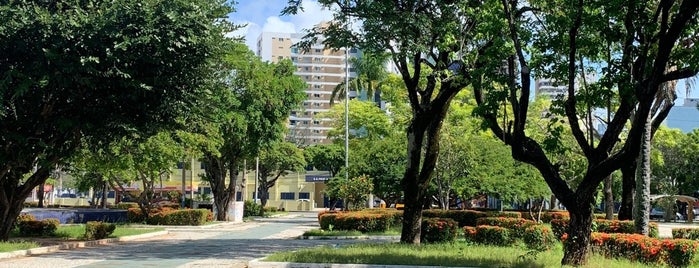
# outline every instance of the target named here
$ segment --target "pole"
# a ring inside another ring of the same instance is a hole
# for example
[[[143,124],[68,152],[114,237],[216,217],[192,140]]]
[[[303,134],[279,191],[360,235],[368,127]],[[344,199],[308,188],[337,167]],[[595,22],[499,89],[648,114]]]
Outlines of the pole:
[[[182,187],[181,204],[180,208],[185,208],[186,190],[186,168],[185,161],[183,158],[182,163],[182,177],[181,175],[182,183]]]
[[[258,188],[259,172],[259,157],[256,157],[256,167],[255,172],[254,195],[254,203],[257,204],[258,194]]]
[[[193,181],[194,174],[193,173],[193,166],[192,169],[190,171],[190,198],[192,202],[191,206],[194,208],[193,205],[194,205],[193,201],[194,201]],[[190,163],[192,163],[192,159],[190,157]]]
[[[247,177],[246,170],[247,172],[246,161],[244,158],[243,169],[243,177],[241,185],[241,201],[245,201],[246,199],[246,193]]]
[[[348,63],[349,56],[349,52],[350,48],[348,45],[345,49],[345,178],[348,182],[349,178],[348,174],[349,164],[349,86],[348,88],[349,82],[349,61]],[[349,27],[349,14],[346,14],[348,22]]]

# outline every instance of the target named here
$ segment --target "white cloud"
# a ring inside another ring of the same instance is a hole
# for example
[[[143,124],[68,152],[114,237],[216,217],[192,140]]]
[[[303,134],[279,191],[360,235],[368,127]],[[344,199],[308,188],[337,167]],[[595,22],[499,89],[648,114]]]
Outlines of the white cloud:
[[[258,2],[254,4],[250,3],[243,5],[232,17],[239,18],[245,18],[245,20],[234,20],[234,23],[239,24],[247,23],[247,26],[231,34],[233,36],[244,36],[246,45],[255,52],[257,45],[257,39],[263,31],[270,32],[299,33],[311,28],[322,21],[328,21],[332,19],[332,11],[322,8],[317,1],[303,1],[302,7],[305,10],[296,15],[281,17],[277,16],[278,10],[275,15],[270,15],[265,18],[261,13],[274,14],[266,10],[268,7]]]

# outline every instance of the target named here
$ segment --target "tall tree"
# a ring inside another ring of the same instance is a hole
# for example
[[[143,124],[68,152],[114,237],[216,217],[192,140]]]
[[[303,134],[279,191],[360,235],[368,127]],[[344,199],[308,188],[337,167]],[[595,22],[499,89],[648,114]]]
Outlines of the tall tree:
[[[356,76],[350,79],[347,87],[355,90],[360,95],[365,93],[367,98],[375,103],[379,103],[381,99],[381,95],[380,84],[387,75],[388,74],[385,68],[385,66],[389,59],[388,54],[384,53],[379,53],[365,52],[359,57],[350,58],[350,63],[354,70]],[[345,97],[345,82],[343,81],[333,89],[330,99],[330,105],[334,104],[335,100],[343,100]]]
[[[210,73],[210,60],[221,53],[220,42],[232,28],[224,19],[231,10],[223,0],[211,1],[154,1],[150,0],[82,1],[36,1],[18,0],[3,2],[0,6],[0,78],[0,100],[3,106],[0,115],[0,240],[7,240],[13,223],[21,210],[24,199],[32,189],[46,180],[54,167],[73,155],[85,139],[90,146],[101,146],[132,132],[155,133],[163,128],[176,126],[175,118],[190,110],[193,98],[199,95]]]
[[[257,191],[260,195],[259,199],[260,199],[262,207],[266,206],[267,201],[269,198],[269,189],[274,186],[279,178],[288,175],[290,171],[301,171],[307,164],[303,156],[303,152],[292,143],[286,142],[276,142],[260,151],[259,156],[259,170],[258,187]]]
[[[482,12],[476,12],[476,3],[469,1],[345,1],[320,0],[320,5],[327,7],[339,6],[333,20],[325,27],[317,27],[311,30],[300,46],[306,48],[317,42],[320,35],[324,36],[323,44],[333,48],[356,47],[374,53],[388,51],[401,76],[407,92],[412,114],[406,133],[408,139],[406,168],[401,183],[405,197],[405,205],[401,242],[419,244],[421,230],[422,206],[425,202],[439,152],[440,131],[444,117],[454,96],[471,82],[471,74],[469,69],[473,67],[479,54],[494,44],[483,39],[488,36],[478,35],[481,26],[477,18]],[[290,1],[291,5],[283,10],[284,15],[298,12],[302,1]],[[360,19],[362,23],[354,26],[359,28],[358,32],[351,31],[349,16]]]
[[[303,151],[306,162],[319,170],[329,171],[331,177],[337,175],[340,170],[344,165],[344,147],[337,143],[332,143],[330,144],[318,144],[306,147]]]
[[[228,56],[220,63],[224,72],[213,94],[208,95],[209,107],[214,118],[212,128],[217,130],[223,138],[223,144],[214,150],[204,150],[204,160],[207,164],[206,179],[211,185],[217,212],[217,220],[227,220],[229,204],[234,201],[237,184],[237,174],[243,160],[257,154],[261,148],[281,139],[286,132],[285,123],[292,109],[296,108],[306,96],[303,90],[306,86],[303,80],[293,74],[295,69],[291,62],[287,60],[277,63],[263,62],[241,43],[232,44]]]
[[[519,1],[501,0],[506,25],[502,25],[510,45],[495,58],[506,58],[507,69],[493,68],[476,87],[475,94],[483,115],[492,131],[507,144],[511,146],[513,157],[536,167],[541,173],[552,191],[571,213],[568,235],[574,238],[565,243],[562,263],[566,265],[583,265],[588,259],[593,202],[598,187],[604,178],[638,156],[646,122],[661,83],[695,75],[698,71],[695,57],[694,34],[697,29],[696,15],[699,3],[688,1],[573,1],[531,1],[529,5],[522,5]],[[561,166],[546,155],[540,142],[525,134],[532,71],[538,72],[537,76],[551,76],[567,86],[567,93],[560,109],[572,131],[572,136],[585,157],[587,166],[582,179],[575,189],[563,181]],[[605,67],[599,72],[603,79],[609,79],[618,88],[620,101],[606,130],[598,142],[591,140],[581,122],[579,101],[585,103],[577,89],[584,83],[589,64],[599,64]],[[509,120],[501,125],[496,108],[504,101],[513,109]],[[627,139],[616,148],[620,134],[630,119],[631,123]],[[599,52],[613,54],[611,61],[605,61]],[[675,71],[667,71],[668,63],[678,67]]]

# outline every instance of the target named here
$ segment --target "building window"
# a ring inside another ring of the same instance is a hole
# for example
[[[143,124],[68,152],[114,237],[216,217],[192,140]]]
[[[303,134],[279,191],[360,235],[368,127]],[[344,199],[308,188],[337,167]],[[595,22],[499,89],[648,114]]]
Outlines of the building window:
[[[242,193],[241,191],[237,191],[236,194],[236,201],[242,201]]]
[[[317,89],[321,88],[321,85],[314,85],[313,87]]]
[[[177,165],[177,169],[183,169],[184,167],[184,162],[178,162]]]
[[[320,124],[320,122],[315,120],[314,119],[313,124],[316,125]]]
[[[206,164],[204,162],[200,162],[200,169],[206,169]]]
[[[282,60],[283,58],[283,56],[278,56],[278,60]]]
[[[291,53],[298,53],[298,48],[291,48]]]
[[[280,196],[280,199],[283,200],[294,200],[295,198],[295,193],[293,192],[282,192]]]
[[[317,98],[321,97],[321,94],[316,93],[312,95],[314,96],[313,97]]]
[[[299,192],[299,199],[310,199],[310,193],[308,192]]]
[[[316,54],[317,53],[321,53],[321,49],[315,49]]]
[[[351,48],[350,51],[350,53],[357,53],[357,49],[355,48]]]

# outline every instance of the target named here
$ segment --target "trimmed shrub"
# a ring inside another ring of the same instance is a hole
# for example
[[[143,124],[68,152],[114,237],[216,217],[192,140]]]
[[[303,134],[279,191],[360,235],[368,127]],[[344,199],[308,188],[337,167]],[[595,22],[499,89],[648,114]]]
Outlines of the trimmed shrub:
[[[594,219],[601,220],[607,220],[606,218],[606,214],[604,213],[594,213]],[[618,215],[616,214],[613,215],[613,220],[618,220]]]
[[[459,227],[468,226],[476,226],[478,218],[486,217],[486,213],[484,212],[472,210],[449,210],[433,209],[428,210],[423,210],[422,217],[431,218],[449,218],[454,220],[458,223]]]
[[[464,237],[466,241],[475,242],[477,231],[476,227],[469,226],[465,226],[463,227]]]
[[[366,210],[364,211],[358,211],[338,213],[324,213],[318,217],[320,217],[320,225],[323,230],[330,230],[331,228],[334,230],[354,230],[362,232],[382,232],[387,230],[396,223],[397,219],[399,219],[397,215],[402,215],[395,211],[387,210]]]
[[[334,229],[335,221],[336,218],[339,213],[326,213],[320,214],[319,212],[319,223],[322,230],[329,230]]]
[[[426,243],[443,242],[452,242],[456,239],[458,227],[458,223],[452,219],[446,218],[427,218],[423,219],[421,229],[421,241]]]
[[[159,225],[202,225],[207,221],[207,217],[210,211],[207,209],[195,209],[173,210],[162,210],[149,216],[147,220],[148,224]]]
[[[673,228],[672,231],[672,237],[676,239],[684,239],[699,240],[699,229],[691,228]]]
[[[267,206],[269,207],[264,207],[263,210],[265,213],[270,212],[278,212],[278,208],[276,207],[271,207]]]
[[[18,227],[21,222],[30,221],[36,221],[35,215],[34,217],[33,215],[26,213],[20,213],[20,215],[18,215],[14,223],[13,228],[14,229],[18,228]]]
[[[597,219],[593,221],[592,228],[592,232],[609,233],[622,233],[631,234],[635,233],[635,229],[633,221],[605,220],[601,220]],[[568,225],[569,219],[553,219],[550,223],[554,233],[556,237],[560,239],[565,232],[567,232]],[[652,237],[657,238],[659,234],[658,227],[657,223],[649,223],[649,236]]]
[[[482,225],[476,227],[476,232],[473,236],[473,241],[480,244],[491,245],[504,246],[508,245],[512,242],[510,232],[507,228],[496,226],[490,226]]]
[[[522,218],[522,213],[517,211],[489,211],[485,213],[487,217],[496,217],[515,218]]]
[[[551,229],[544,225],[537,224],[535,225],[528,225],[525,229],[521,236],[523,241],[527,247],[531,249],[544,250],[548,250],[555,244],[557,239]]]
[[[119,209],[126,209],[135,208],[139,208],[139,207],[138,203],[132,202],[122,202],[117,204],[112,208]]]
[[[698,246],[697,241],[690,240],[686,239],[673,239],[671,240],[664,240],[662,244],[663,248],[666,253],[666,263],[673,267],[685,267],[690,265],[694,259],[697,252]]]
[[[131,223],[143,223],[145,220],[145,218],[140,208],[128,208],[127,211],[127,220]]]
[[[19,232],[21,236],[51,236],[55,235],[56,230],[60,223],[58,219],[52,218],[39,221],[35,220],[27,220],[23,221],[18,224]]]
[[[609,258],[623,258],[644,263],[656,265],[668,265],[672,267],[684,267],[690,265],[695,257],[699,243],[696,241],[684,239],[662,239],[653,238],[638,234],[622,234],[592,233],[591,246],[594,251]]]
[[[85,230],[84,239],[89,240],[97,240],[106,238],[111,235],[115,231],[116,225],[108,223],[104,223],[99,221],[88,221],[85,226]]]
[[[549,223],[554,219],[565,220],[569,220],[570,216],[568,211],[546,211],[541,217],[541,221],[545,223]]]
[[[244,201],[244,217],[258,216],[262,216],[263,214],[263,209],[261,205],[249,200]]]
[[[481,225],[496,226],[503,227],[511,230],[513,238],[520,238],[524,233],[527,227],[538,224],[532,220],[528,220],[521,218],[516,218],[494,217],[485,217],[477,219],[477,225]]]

